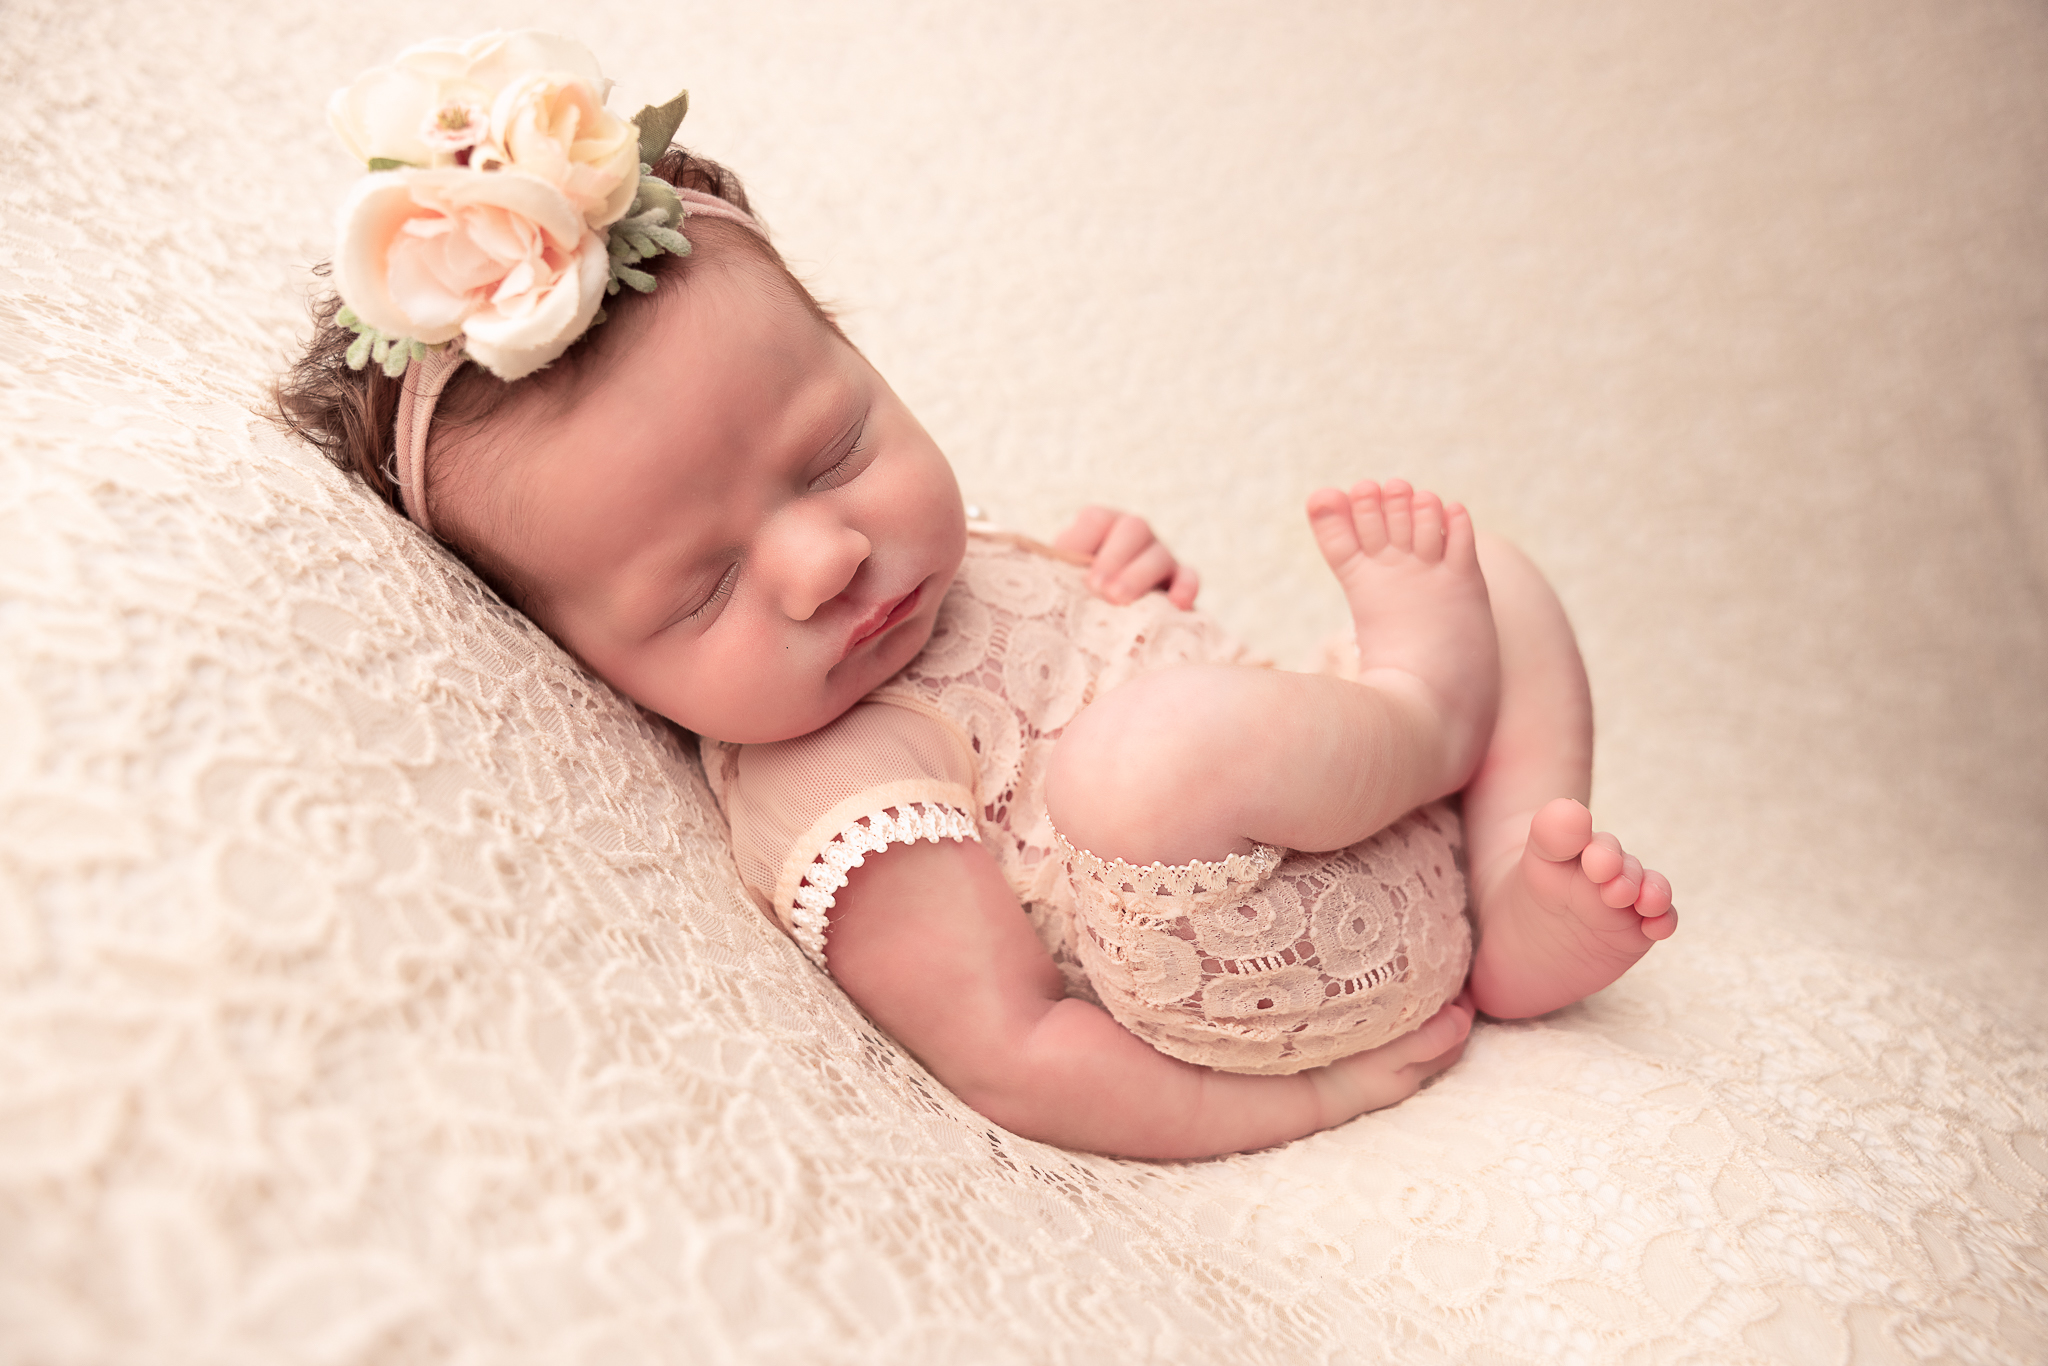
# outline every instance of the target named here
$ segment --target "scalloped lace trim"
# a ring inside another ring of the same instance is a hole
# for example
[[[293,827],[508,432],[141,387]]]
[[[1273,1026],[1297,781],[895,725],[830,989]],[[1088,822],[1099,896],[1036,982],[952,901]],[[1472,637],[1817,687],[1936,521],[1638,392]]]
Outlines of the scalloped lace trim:
[[[867,854],[881,852],[894,844],[925,840],[935,843],[943,838],[980,840],[977,824],[970,814],[956,806],[934,802],[911,802],[871,813],[839,832],[816,856],[795,893],[790,916],[793,938],[812,960],[825,968],[825,931],[837,892],[847,884],[849,870],[862,865]]]
[[[1226,888],[1252,886],[1264,881],[1276,870],[1287,852],[1282,848],[1255,842],[1249,853],[1228,855],[1223,861],[1196,860],[1171,866],[1155,862],[1141,867],[1119,859],[1106,859],[1073,844],[1055,828],[1054,841],[1074,874],[1099,884],[1130,906],[1132,897],[1164,897],[1182,903],[1192,898],[1224,893]],[[1178,904],[1157,918],[1126,910],[1133,919],[1177,919],[1183,912]]]

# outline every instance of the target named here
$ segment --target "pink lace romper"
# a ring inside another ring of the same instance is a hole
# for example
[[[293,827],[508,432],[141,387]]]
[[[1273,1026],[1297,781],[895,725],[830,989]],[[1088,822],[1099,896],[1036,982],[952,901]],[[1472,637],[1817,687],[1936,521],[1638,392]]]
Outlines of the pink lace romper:
[[[1040,793],[1047,760],[1064,727],[1092,698],[1145,671],[1194,661],[1258,663],[1205,615],[1177,610],[1159,593],[1119,608],[1089,594],[1081,570],[1024,538],[976,531],[926,649],[903,671],[826,728],[779,744],[739,746],[704,740],[705,771],[729,822],[738,869],[750,897],[823,966],[827,910],[864,854],[916,839],[978,839],[990,849],[1074,995],[1098,1002],[1131,1031],[1168,1055],[1234,1072],[1289,1073],[1381,1044],[1418,1026],[1460,990],[1470,952],[1458,817],[1442,802],[1416,811],[1370,839],[1334,853],[1305,853],[1262,846],[1219,862],[1138,868],[1072,847],[1050,823]]]

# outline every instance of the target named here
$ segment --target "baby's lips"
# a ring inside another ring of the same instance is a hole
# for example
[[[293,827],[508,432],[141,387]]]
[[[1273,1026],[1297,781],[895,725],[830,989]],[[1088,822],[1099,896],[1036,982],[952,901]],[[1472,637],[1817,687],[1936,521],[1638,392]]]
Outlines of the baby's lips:
[[[854,652],[859,646],[910,614],[916,607],[922,584],[896,599],[880,603],[862,619],[852,632],[841,655],[842,659]]]

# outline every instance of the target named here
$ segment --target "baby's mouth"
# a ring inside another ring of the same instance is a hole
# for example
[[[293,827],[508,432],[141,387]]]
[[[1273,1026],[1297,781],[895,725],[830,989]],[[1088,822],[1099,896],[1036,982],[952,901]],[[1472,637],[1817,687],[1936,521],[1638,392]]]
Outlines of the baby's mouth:
[[[921,584],[894,602],[879,606],[856,628],[842,655],[843,659],[906,618],[915,611],[921,599],[923,585]]]

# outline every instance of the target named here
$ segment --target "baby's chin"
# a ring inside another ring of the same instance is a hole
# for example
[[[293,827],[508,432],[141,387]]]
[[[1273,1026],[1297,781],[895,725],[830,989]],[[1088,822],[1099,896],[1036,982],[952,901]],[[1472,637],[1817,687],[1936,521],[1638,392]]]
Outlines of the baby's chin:
[[[928,643],[936,624],[936,609],[921,607],[919,613],[894,628],[872,653],[863,653],[847,661],[828,676],[828,689],[821,707],[824,717],[796,734],[804,734],[830,723],[909,665]]]
[[[731,744],[767,744],[798,738],[830,725],[909,664],[927,644],[935,626],[935,613],[905,621],[874,654],[848,661],[828,674],[823,688],[802,702],[792,698],[786,707],[768,709],[741,716],[731,714],[670,716],[671,721],[696,734]]]

